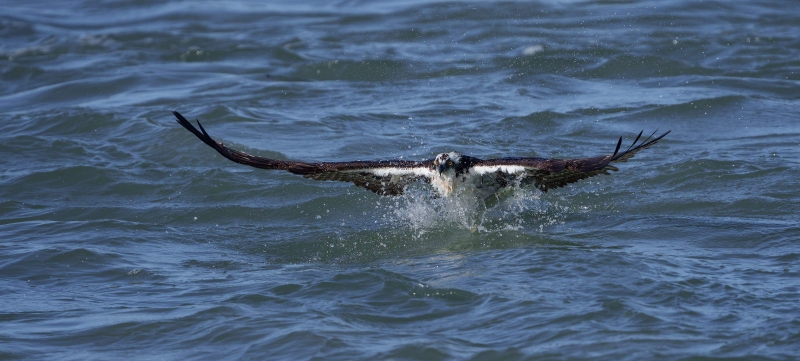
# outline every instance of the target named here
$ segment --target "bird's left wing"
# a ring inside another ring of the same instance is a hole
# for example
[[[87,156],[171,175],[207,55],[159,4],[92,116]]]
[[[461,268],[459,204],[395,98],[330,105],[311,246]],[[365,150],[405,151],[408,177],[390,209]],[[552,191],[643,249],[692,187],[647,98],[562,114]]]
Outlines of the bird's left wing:
[[[651,146],[671,132],[668,131],[654,138],[655,132],[642,142],[637,144],[642,134],[640,133],[629,148],[620,152],[622,138],[620,137],[614,153],[609,155],[585,158],[569,159],[523,158],[505,158],[482,160],[475,163],[471,171],[481,174],[493,174],[500,178],[514,178],[521,177],[522,183],[533,183],[536,187],[545,192],[552,188],[558,188],[577,181],[600,174],[609,174],[609,171],[618,171],[618,168],[610,164],[616,162],[625,162],[638,152]]]
[[[434,175],[433,160],[419,162],[399,160],[377,161],[329,162],[319,162],[315,163],[279,160],[256,156],[226,147],[223,143],[218,142],[212,139],[197,120],[198,130],[191,123],[178,112],[173,111],[178,123],[229,160],[242,164],[263,169],[283,170],[315,180],[330,180],[350,182],[381,195],[397,195],[402,194],[406,186],[411,182],[420,180],[428,182]]]

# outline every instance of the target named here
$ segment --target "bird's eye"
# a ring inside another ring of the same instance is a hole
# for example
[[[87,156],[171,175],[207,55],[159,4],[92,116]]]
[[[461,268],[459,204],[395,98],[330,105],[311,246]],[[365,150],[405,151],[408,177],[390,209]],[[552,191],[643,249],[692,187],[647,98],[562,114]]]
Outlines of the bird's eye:
[[[448,166],[452,166],[453,164],[453,162],[452,161],[448,161],[447,164]]]

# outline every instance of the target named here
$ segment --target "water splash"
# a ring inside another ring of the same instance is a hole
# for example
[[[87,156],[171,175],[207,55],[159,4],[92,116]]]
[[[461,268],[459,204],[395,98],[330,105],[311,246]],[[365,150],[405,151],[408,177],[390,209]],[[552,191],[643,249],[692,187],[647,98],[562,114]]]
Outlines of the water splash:
[[[513,187],[485,200],[473,196],[469,194],[460,194],[450,197],[438,197],[432,196],[429,190],[411,187],[403,196],[395,198],[390,211],[383,217],[392,227],[412,229],[417,238],[430,231],[450,228],[467,229],[473,232],[489,232],[503,230],[518,230],[528,228],[526,215],[544,212],[547,208],[547,202],[540,200],[541,194],[535,190]]]

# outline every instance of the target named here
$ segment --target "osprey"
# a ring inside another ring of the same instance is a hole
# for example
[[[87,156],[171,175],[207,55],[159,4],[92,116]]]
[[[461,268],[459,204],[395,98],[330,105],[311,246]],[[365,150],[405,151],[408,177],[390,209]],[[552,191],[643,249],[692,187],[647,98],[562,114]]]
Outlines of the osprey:
[[[633,157],[636,153],[653,145],[670,132],[666,132],[654,138],[655,132],[641,143],[637,143],[642,135],[641,131],[629,148],[620,152],[622,141],[621,136],[612,154],[586,158],[567,159],[525,158],[514,157],[490,159],[481,159],[453,152],[439,154],[433,159],[422,161],[390,160],[376,161],[328,162],[315,163],[279,160],[255,156],[229,148],[211,138],[197,120],[199,130],[179,113],[173,110],[178,123],[229,160],[256,168],[282,170],[316,180],[331,180],[349,182],[381,195],[401,195],[409,183],[419,181],[429,183],[440,196],[471,195],[485,199],[510,186],[531,184],[544,192],[586,178],[619,170],[610,163],[624,162]]]

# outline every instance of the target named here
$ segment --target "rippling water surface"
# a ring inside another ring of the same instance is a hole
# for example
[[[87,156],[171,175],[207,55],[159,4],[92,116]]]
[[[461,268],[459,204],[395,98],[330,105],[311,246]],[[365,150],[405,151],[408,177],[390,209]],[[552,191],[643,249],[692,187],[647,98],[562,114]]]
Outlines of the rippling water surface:
[[[789,360],[800,354],[800,7],[787,2],[623,1],[497,2],[309,2],[291,5],[253,1],[82,1],[5,2],[0,13],[0,290],[0,359],[339,359],[343,360],[736,359]],[[572,157],[610,153],[620,135],[630,142],[640,130],[673,130],[662,142],[621,166],[621,171],[543,194],[529,188],[511,193],[476,221],[476,208],[430,197],[422,184],[400,198],[385,198],[348,184],[310,181],[288,173],[257,170],[227,161],[176,124],[170,110],[203,120],[207,131],[230,146],[263,156],[307,160],[426,159],[450,149],[479,157],[519,156]]]

